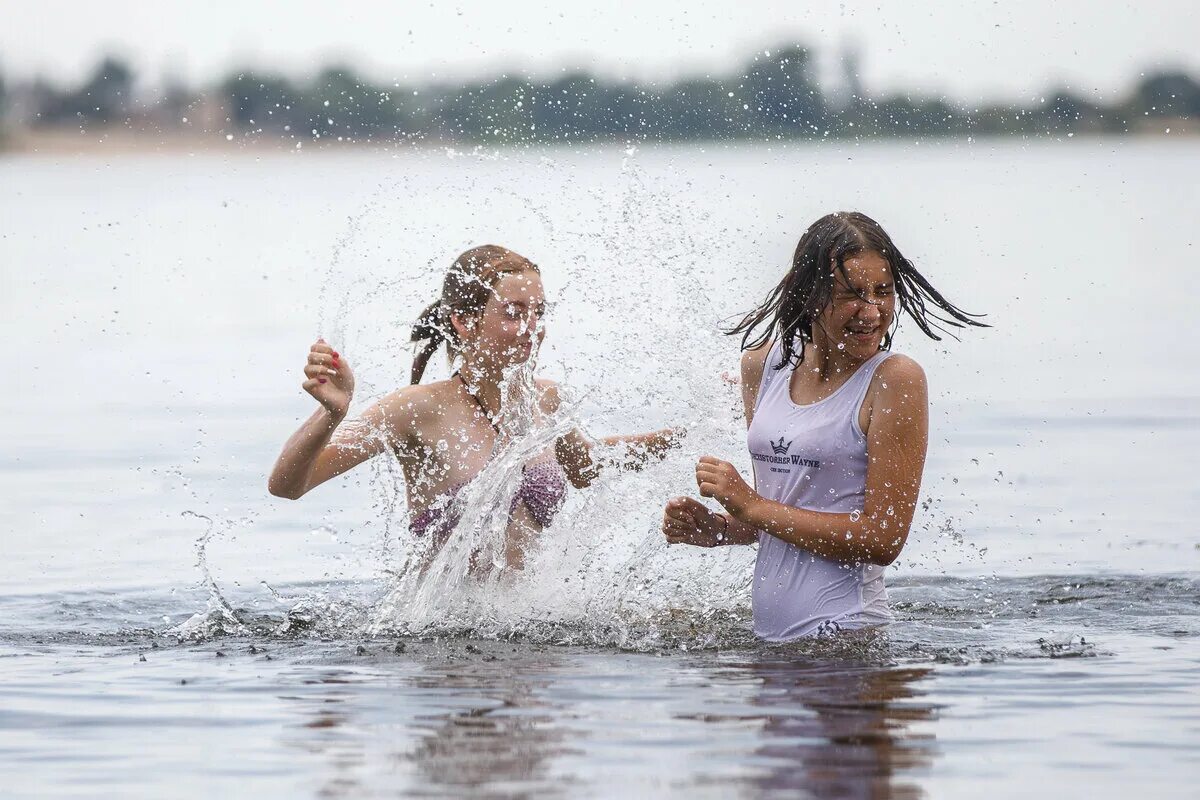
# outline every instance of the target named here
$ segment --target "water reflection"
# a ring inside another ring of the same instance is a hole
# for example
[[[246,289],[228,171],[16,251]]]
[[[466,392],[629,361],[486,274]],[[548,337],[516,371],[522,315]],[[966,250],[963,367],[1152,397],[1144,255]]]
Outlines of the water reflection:
[[[858,664],[818,664],[789,660],[769,660],[748,667],[761,681],[761,688],[751,703],[768,711],[761,732],[763,740],[754,752],[772,766],[753,783],[767,794],[789,789],[816,798],[910,798],[923,796],[915,782],[906,781],[903,773],[930,766],[937,752],[932,735],[910,731],[911,724],[936,718],[936,706],[922,701],[918,683],[932,673],[930,668],[890,668]]]
[[[291,744],[313,757],[320,756],[328,770],[315,794],[322,797],[341,797],[360,796],[364,790],[363,769],[368,759],[357,733],[358,714],[356,685],[359,677],[347,670],[332,669],[302,679],[303,694],[299,696],[285,696],[281,699],[297,701],[303,704],[305,717],[300,726],[302,731],[287,737]]]
[[[467,660],[444,653],[422,663],[374,661],[367,669],[323,668],[299,678],[291,693],[280,695],[301,713],[298,723],[285,729],[283,742],[304,754],[305,765],[317,767],[316,796],[334,798],[411,792],[454,797],[482,793],[522,794],[536,787],[539,795],[563,783],[551,777],[549,768],[555,757],[568,751],[555,724],[565,714],[540,696],[555,671],[554,660],[525,655],[516,669],[474,649]]]
[[[369,671],[322,670],[308,677],[295,697],[304,718],[287,738],[321,767],[320,796],[333,797],[408,791],[437,796],[608,794],[614,777],[633,794],[787,796],[822,798],[911,798],[922,796],[917,783],[939,752],[924,723],[936,720],[937,706],[923,700],[921,685],[932,669],[769,649],[688,657],[527,649],[482,643],[483,648],[455,643],[445,650],[372,663]]]
[[[555,666],[549,662],[536,665],[523,664],[522,669],[529,669],[535,675],[518,675],[501,668],[487,673],[460,676],[441,674],[430,675],[421,680],[443,691],[451,687],[469,695],[481,690],[488,697],[483,701],[476,699],[472,708],[418,720],[417,725],[433,724],[417,748],[409,755],[424,782],[453,796],[480,789],[518,795],[536,789],[543,795],[551,785],[551,766],[555,757],[570,752],[564,743],[564,734],[555,723],[564,716],[564,709],[545,699],[545,689],[552,681]]]

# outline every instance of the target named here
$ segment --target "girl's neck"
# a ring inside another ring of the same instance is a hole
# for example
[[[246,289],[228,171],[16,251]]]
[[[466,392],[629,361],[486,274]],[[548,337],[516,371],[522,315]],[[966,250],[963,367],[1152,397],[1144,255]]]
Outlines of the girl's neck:
[[[498,371],[491,370],[470,360],[465,360],[458,372],[464,383],[479,402],[483,404],[493,415],[498,413],[500,409],[502,396],[500,385],[502,374]]]
[[[814,374],[817,381],[837,380],[855,371],[864,362],[855,360],[839,349],[820,331],[814,331],[812,340],[807,342],[801,367]]]
[[[522,369],[494,371],[469,359],[465,359],[458,371],[458,378],[497,432],[512,436],[521,436],[534,419],[537,394],[533,386],[524,383],[532,377]]]

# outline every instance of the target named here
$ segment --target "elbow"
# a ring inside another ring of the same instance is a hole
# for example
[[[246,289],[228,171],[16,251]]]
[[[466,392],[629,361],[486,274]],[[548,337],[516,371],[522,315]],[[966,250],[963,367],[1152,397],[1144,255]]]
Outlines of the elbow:
[[[595,466],[580,470],[565,470],[568,481],[574,489],[585,489],[591,486],[598,476],[599,471]]]
[[[898,557],[900,553],[899,549],[894,550],[888,550],[872,554],[867,560],[871,564],[882,567],[890,566]]]
[[[879,543],[872,550],[867,559],[869,563],[882,567],[888,567],[897,560],[902,550],[907,536],[907,532],[905,535],[894,539],[886,543]]]
[[[285,499],[294,500],[299,499],[305,493],[283,485],[272,478],[268,483],[268,492],[273,496]]]

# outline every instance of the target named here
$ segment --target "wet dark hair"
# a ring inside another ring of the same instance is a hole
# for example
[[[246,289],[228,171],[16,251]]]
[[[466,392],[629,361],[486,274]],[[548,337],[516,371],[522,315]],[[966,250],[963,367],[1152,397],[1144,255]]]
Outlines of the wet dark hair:
[[[835,270],[849,283],[845,262],[847,258],[869,252],[876,252],[889,263],[899,306],[892,329],[885,333],[881,349],[890,349],[894,330],[902,314],[908,314],[926,336],[938,341],[942,338],[934,330],[953,336],[948,328],[989,327],[971,314],[963,311],[944,298],[897,249],[890,237],[876,221],[859,212],[838,212],[821,217],[806,230],[796,248],[791,269],[760,305],[724,333],[731,335],[742,334],[741,350],[755,349],[777,338],[781,341],[782,357],[775,369],[798,365],[803,361],[806,342],[811,342],[813,322],[832,301]]]
[[[446,343],[451,358],[459,353],[458,335],[450,321],[451,314],[472,315],[482,311],[496,284],[503,275],[531,271],[540,273],[539,268],[527,258],[498,245],[481,245],[461,253],[446,273],[440,298],[423,310],[411,331],[411,342],[425,342],[414,358],[411,374],[411,384],[419,384],[430,359],[442,343]]]

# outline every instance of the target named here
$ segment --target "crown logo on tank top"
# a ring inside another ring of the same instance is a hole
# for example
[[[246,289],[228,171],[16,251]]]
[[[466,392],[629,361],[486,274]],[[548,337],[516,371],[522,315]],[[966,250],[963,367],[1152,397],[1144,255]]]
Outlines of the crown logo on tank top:
[[[776,442],[769,440],[773,451],[777,455],[786,455],[791,446],[792,442],[790,441],[785,444],[784,439],[781,435],[780,441]]]

